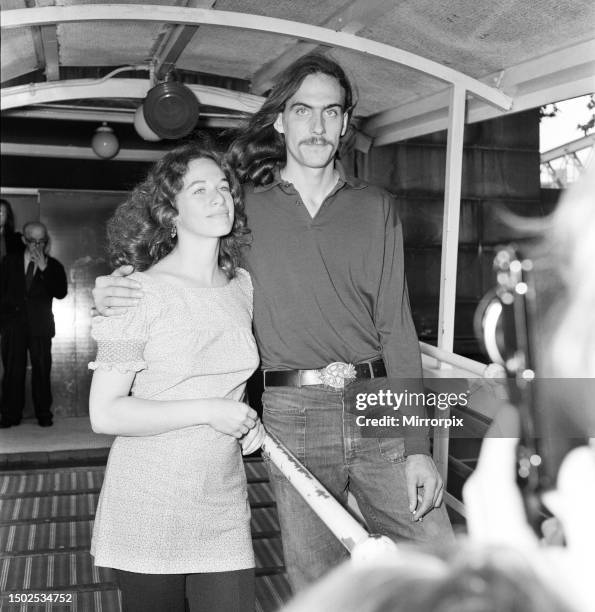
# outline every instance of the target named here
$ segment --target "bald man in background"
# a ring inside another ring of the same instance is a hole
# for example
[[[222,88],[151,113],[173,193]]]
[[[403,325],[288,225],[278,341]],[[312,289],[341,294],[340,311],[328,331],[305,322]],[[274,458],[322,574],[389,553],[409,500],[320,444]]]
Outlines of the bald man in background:
[[[0,308],[1,350],[4,373],[0,411],[0,427],[5,428],[20,424],[25,400],[25,380],[28,351],[30,356],[32,371],[32,392],[35,414],[40,426],[51,426],[53,416],[51,411],[52,399],[50,378],[51,368],[51,344],[55,331],[52,303],[54,298],[63,299],[67,292],[67,281],[64,267],[55,259],[48,256],[48,234],[45,226],[37,221],[25,224],[23,231],[24,253],[9,253],[0,264]]]

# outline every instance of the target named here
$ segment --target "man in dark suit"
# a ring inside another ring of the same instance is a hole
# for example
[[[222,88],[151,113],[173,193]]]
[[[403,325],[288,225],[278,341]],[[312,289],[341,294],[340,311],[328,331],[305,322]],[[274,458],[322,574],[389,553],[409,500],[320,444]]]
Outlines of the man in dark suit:
[[[22,417],[25,395],[24,391],[28,350],[32,367],[32,394],[36,417],[41,426],[52,426],[50,370],[51,372],[51,339],[56,334],[52,306],[53,298],[61,299],[67,294],[67,280],[63,266],[55,259],[47,255],[48,238],[47,229],[42,223],[32,222],[23,227],[23,241],[26,247],[23,253],[8,253],[0,265],[0,307],[1,351],[4,370],[0,411],[0,427],[4,428],[19,424]]]

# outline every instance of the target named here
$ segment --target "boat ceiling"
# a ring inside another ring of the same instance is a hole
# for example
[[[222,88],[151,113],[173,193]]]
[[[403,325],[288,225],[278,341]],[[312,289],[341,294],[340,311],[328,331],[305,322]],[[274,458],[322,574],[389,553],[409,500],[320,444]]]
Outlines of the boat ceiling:
[[[28,83],[62,84],[71,80],[94,79],[122,66],[175,67],[185,82],[243,93],[243,106],[210,101],[209,107],[220,107],[226,112],[253,111],[278,73],[290,61],[312,50],[330,54],[346,68],[357,86],[359,102],[355,112],[363,132],[382,145],[438,127],[447,112],[449,82],[418,70],[368,53],[368,41],[382,43],[438,64],[497,89],[514,100],[510,111],[474,98],[467,120],[476,120],[593,91],[595,68],[595,4],[590,0],[402,0],[154,0],[151,4],[138,0],[117,3],[133,7],[138,20],[69,21],[2,28],[1,72],[3,109],[7,116],[35,107],[35,96],[14,98]],[[246,14],[246,23],[255,16],[262,18],[263,29],[242,28],[210,23],[178,25],[158,19],[165,6]],[[286,35],[271,28],[265,18],[275,18],[353,35],[363,42],[357,50]],[[68,102],[68,107],[134,107],[141,103],[137,89],[128,89],[131,78],[122,78],[122,96]],[[106,2],[79,0],[1,0],[3,22],[11,10],[110,4]],[[49,104],[65,104],[67,100],[52,99]],[[112,77],[131,77],[130,72]]]

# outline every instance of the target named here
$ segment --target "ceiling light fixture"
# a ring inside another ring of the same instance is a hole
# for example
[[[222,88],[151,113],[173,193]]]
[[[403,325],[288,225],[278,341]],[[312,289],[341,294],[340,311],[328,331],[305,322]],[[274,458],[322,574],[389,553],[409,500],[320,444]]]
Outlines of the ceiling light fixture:
[[[108,126],[106,122],[103,122],[102,125],[97,128],[92,138],[91,145],[94,152],[97,156],[103,159],[111,159],[118,153],[120,145],[119,141],[112,128]]]
[[[192,132],[198,121],[200,109],[198,101],[193,91],[183,84],[174,80],[171,72],[166,80],[151,88],[135,115],[135,127],[138,133],[143,139],[155,141],[161,139],[180,139]]]

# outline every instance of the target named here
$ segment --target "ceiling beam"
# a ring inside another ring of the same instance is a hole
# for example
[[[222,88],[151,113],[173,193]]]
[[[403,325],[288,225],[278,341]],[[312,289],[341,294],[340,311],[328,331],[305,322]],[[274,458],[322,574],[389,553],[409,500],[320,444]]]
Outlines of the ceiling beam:
[[[170,71],[174,69],[177,61],[184,50],[190,42],[199,28],[196,26],[188,26],[176,25],[170,32],[162,46],[154,58],[155,77],[157,81],[162,81]]]
[[[153,58],[153,64],[156,78],[158,81],[164,79],[168,72],[174,69],[177,61],[198,30],[198,26],[176,25],[170,28],[169,32],[161,42],[160,46]],[[212,8],[216,0],[190,0],[186,3],[188,8]]]
[[[506,83],[506,91],[513,94],[514,108],[504,113],[477,99],[468,100],[466,123],[473,123],[541,106],[549,103],[589,94],[595,92],[595,39],[516,65],[498,74],[485,77],[485,83]],[[373,116],[362,123],[361,128],[364,132],[374,138],[374,146],[380,146],[446,129],[448,120],[449,89],[421,99],[416,100]]]
[[[45,53],[42,39],[41,34],[41,27],[35,27],[31,28],[31,32],[35,53],[37,64],[36,69],[43,70],[46,64],[45,57]],[[52,27],[51,25],[46,27]]]
[[[347,5],[342,7],[322,22],[319,26],[346,33],[355,34],[365,28],[368,24],[373,23],[389,10],[395,8],[395,0],[351,0]],[[252,93],[262,94],[271,88],[277,75],[299,58],[313,51],[322,52],[329,48],[323,45],[298,41],[274,60],[264,65],[260,70],[256,72],[252,80]]]
[[[47,105],[47,106],[8,110],[3,112],[3,119],[12,117],[34,119],[59,120],[70,121],[105,122],[117,124],[134,124],[135,110],[128,110],[98,107],[94,108],[89,108],[81,106],[66,108],[59,106]],[[219,128],[236,128],[245,121],[245,114],[208,113],[200,112],[198,127]]]
[[[45,74],[48,81],[55,81],[59,80],[59,50],[57,36],[57,26],[47,25],[45,26],[41,26],[40,30],[44,61],[45,66],[44,67]]]
[[[54,25],[45,25],[32,29],[33,41],[39,69],[43,70],[48,81],[54,81],[59,79],[59,50],[57,36],[57,27]],[[29,9],[37,7],[50,7],[55,5],[55,0],[25,0],[26,5]]]
[[[100,159],[93,151],[90,146],[48,145],[40,144],[29,144],[9,142],[0,142],[0,154],[8,156],[44,157],[68,159],[83,159],[99,161]],[[152,162],[161,158],[168,151],[163,149],[120,149],[118,152],[110,161],[121,161]]]
[[[76,99],[111,98],[136,98],[140,100],[144,99],[152,85],[149,80],[142,79],[108,78],[110,79],[91,80],[87,79],[77,80],[60,81],[49,83],[39,83],[2,88],[0,92],[0,110],[6,110],[27,106]],[[186,84],[195,94],[202,105],[218,107],[251,114],[257,111],[262,104],[263,98],[250,94],[209,86],[190,84]]]
[[[595,147],[595,133],[584,136],[584,137],[554,148],[541,154],[540,159],[540,163],[546,163],[568,155],[576,154],[576,152],[592,147]]]
[[[207,25],[266,32],[347,49],[377,57],[412,68],[429,76],[463,88],[470,93],[501,109],[509,109],[512,104],[511,98],[498,89],[444,65],[404,50],[355,35],[292,21],[249,14],[207,9],[182,8],[174,6],[152,5],[150,10],[139,11],[137,5],[110,4],[106,5],[80,5],[27,9],[17,9],[2,11],[2,29],[53,24],[101,21],[116,22],[121,21],[165,23],[192,25]]]

